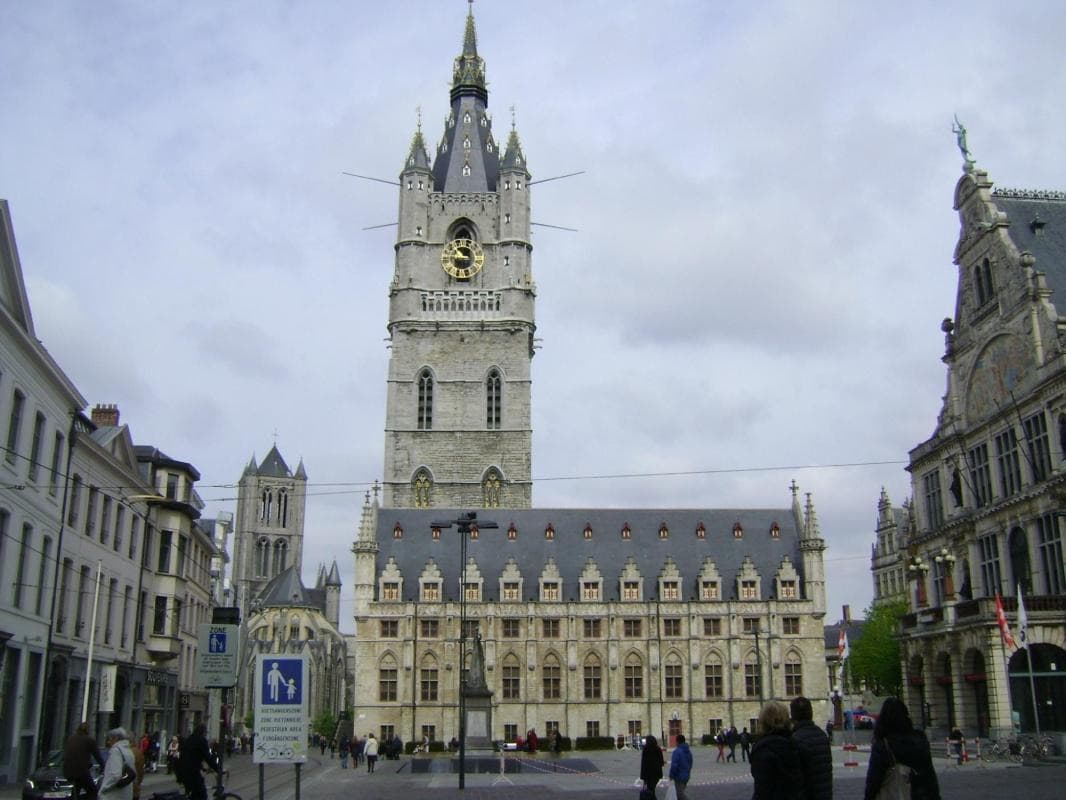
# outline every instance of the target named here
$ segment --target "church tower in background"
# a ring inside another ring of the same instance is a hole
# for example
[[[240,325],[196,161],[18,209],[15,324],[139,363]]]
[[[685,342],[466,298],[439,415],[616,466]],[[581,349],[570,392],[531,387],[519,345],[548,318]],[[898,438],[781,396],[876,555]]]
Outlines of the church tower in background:
[[[302,568],[302,550],[304,530],[307,476],[302,460],[293,474],[275,445],[258,465],[253,455],[238,484],[238,496],[234,538],[235,546],[232,581],[237,593],[237,602],[247,617],[249,604],[273,577],[294,565],[298,576]]]
[[[467,17],[462,52],[455,60],[449,112],[431,164],[419,122],[400,179],[400,199],[394,274],[389,290],[390,361],[387,382],[383,502],[384,507],[444,508],[531,507],[531,370],[535,325],[535,285],[532,279],[529,186],[530,176],[513,122],[504,148],[497,142],[489,114],[484,61],[478,55],[473,11]]]

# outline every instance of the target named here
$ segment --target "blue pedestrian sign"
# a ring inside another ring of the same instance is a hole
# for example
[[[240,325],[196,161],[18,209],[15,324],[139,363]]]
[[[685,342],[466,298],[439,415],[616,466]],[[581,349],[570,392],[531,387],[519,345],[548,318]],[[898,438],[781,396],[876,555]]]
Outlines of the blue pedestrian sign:
[[[255,684],[255,734],[253,756],[253,763],[304,763],[307,757],[309,669],[307,657],[303,655],[257,654],[256,659]]]
[[[264,659],[264,667],[268,667],[260,688],[262,692],[262,704],[267,705],[302,705],[303,688],[302,683],[302,659],[277,657]]]
[[[235,686],[239,661],[238,645],[239,641],[239,625],[228,625],[204,624],[200,626],[198,641],[197,662],[199,684],[203,688],[227,688]]]

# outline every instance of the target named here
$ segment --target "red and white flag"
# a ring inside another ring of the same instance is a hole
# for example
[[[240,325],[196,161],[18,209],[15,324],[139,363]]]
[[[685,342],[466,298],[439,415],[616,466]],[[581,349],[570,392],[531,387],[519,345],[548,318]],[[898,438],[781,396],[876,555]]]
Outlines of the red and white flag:
[[[1028,628],[1027,613],[1024,604],[1021,584],[1018,584],[1018,619],[1019,633],[1017,645],[1019,649],[1024,649],[1027,645],[1027,626]]]
[[[1016,643],[1011,633],[1009,625],[1006,618],[1000,595],[996,591],[995,598],[996,619],[1001,633],[1001,640],[1007,647],[1016,648]]]
[[[842,628],[839,635],[838,644],[838,659],[842,661],[850,657],[850,649],[847,636],[847,632]]]

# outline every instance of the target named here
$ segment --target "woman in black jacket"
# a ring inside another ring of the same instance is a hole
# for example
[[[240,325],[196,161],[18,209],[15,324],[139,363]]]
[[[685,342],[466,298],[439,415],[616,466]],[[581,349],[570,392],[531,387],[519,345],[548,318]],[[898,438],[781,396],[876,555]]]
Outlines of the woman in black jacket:
[[[663,776],[663,769],[665,761],[663,753],[654,736],[649,735],[646,739],[641,757],[640,778],[644,783],[646,788],[654,792],[656,786]]]
[[[753,800],[802,800],[804,796],[804,778],[799,747],[791,737],[791,730],[789,710],[780,702],[771,701],[764,706],[759,715],[759,736],[752,749],[750,756],[750,770],[754,780]]]
[[[875,800],[889,769],[897,762],[911,768],[911,800],[940,800],[939,786],[931,755],[929,742],[924,733],[915,729],[904,703],[897,698],[887,698],[884,703],[873,730],[873,739],[865,787],[864,800]]]

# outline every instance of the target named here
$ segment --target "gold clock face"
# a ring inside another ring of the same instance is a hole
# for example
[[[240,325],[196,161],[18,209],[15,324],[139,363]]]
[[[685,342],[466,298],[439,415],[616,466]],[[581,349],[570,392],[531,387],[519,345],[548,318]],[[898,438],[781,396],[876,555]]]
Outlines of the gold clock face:
[[[459,238],[449,241],[444,247],[441,254],[442,266],[446,273],[457,279],[466,280],[479,272],[484,264],[484,254],[480,246],[476,241],[466,238]]]

